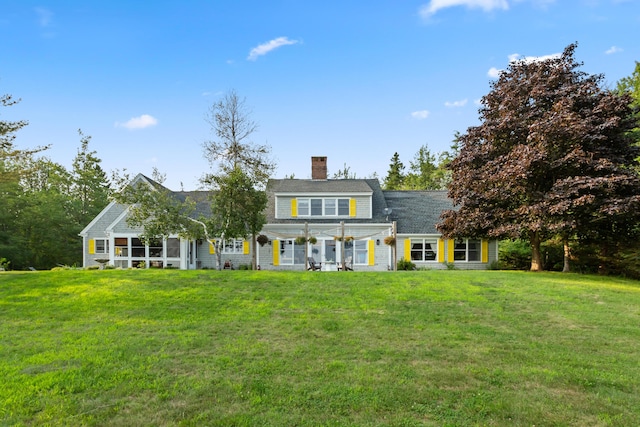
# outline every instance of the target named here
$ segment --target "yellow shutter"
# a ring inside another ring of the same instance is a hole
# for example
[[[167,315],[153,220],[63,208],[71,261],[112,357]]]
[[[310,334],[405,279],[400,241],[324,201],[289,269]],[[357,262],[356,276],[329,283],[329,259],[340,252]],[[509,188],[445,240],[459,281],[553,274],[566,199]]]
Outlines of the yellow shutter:
[[[374,253],[375,248],[375,244],[374,240],[369,240],[368,243],[368,265],[372,266],[375,265],[375,251]]]
[[[407,239],[404,240],[404,259],[407,260],[411,260],[411,240],[407,238]]]
[[[455,242],[453,239],[449,239],[447,243],[448,247],[447,261],[450,262],[454,262],[454,252]]]
[[[212,242],[209,242],[209,254],[215,254],[215,248]]]
[[[280,241],[278,240],[272,240],[273,260],[273,265],[278,267],[279,263],[280,243]]]
[[[488,241],[483,239],[481,242],[481,262],[484,263],[488,263]]]
[[[437,258],[438,262],[443,263],[445,260],[445,247],[444,240],[442,239],[438,239],[437,245]]]
[[[297,203],[297,199],[292,199],[291,202],[291,216],[293,217],[297,217],[298,215]]]
[[[349,212],[349,216],[351,217],[355,217],[356,215],[356,199],[352,199],[354,198],[350,199]]]
[[[94,239],[90,239],[88,242],[88,250],[89,254],[95,254],[95,241]]]
[[[243,254],[249,254],[249,242],[245,240],[244,242],[243,240]]]

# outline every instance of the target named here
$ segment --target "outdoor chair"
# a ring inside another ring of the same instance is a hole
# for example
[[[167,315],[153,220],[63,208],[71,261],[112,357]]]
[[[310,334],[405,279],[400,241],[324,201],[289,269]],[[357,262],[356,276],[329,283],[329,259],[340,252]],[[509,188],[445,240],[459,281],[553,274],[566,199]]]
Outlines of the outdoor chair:
[[[338,270],[343,271],[341,270],[349,271],[353,271],[352,262],[352,257],[350,256],[345,258],[344,266],[340,265],[338,266]]]
[[[311,271],[321,270],[321,263],[317,263],[314,259],[313,257],[308,257],[308,266],[307,270],[313,270]]]

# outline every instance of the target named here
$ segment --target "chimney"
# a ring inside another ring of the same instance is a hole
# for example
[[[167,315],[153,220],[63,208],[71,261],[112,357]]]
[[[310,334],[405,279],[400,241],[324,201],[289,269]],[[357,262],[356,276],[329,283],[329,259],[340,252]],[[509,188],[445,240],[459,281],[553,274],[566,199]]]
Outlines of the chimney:
[[[327,180],[327,156],[314,156],[311,158],[312,170],[312,180]]]

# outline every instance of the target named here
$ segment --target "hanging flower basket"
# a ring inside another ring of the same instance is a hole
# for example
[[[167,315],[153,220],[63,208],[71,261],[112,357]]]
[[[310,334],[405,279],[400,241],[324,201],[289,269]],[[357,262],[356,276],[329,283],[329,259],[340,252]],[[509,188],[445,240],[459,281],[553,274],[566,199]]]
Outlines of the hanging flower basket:
[[[259,246],[263,246],[268,243],[269,239],[266,235],[262,234],[261,234],[257,236],[256,241],[261,245]]]
[[[396,238],[393,236],[388,236],[384,238],[384,243],[389,246],[394,246],[396,243]]]
[[[353,236],[345,236],[344,240],[346,241],[344,242],[350,242],[354,240],[355,240]]]
[[[295,244],[298,245],[302,245],[306,243],[306,241],[305,237],[301,236],[295,239]]]
[[[313,245],[317,243],[317,238],[316,238],[312,236],[308,238],[308,242]]]

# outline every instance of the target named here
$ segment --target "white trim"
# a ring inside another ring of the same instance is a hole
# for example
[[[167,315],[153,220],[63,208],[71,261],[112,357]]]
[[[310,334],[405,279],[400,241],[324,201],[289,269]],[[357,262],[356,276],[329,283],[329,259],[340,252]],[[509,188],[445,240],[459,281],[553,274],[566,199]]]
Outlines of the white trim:
[[[272,193],[277,197],[294,197],[298,198],[315,197],[346,197],[350,198],[357,197],[367,196],[371,197],[373,195],[373,191],[369,192],[348,192],[345,191],[341,192],[280,192]]]

